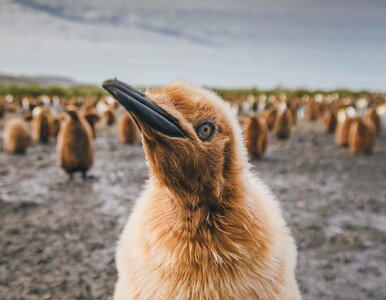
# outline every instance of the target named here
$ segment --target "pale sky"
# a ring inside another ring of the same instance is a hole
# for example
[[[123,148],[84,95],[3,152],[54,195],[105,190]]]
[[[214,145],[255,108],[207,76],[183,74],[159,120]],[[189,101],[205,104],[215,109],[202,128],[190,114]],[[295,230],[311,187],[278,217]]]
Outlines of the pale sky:
[[[157,85],[181,79],[208,86],[237,87],[256,86],[262,88],[269,88],[279,85],[290,87],[329,88],[344,87],[358,89],[386,90],[386,1],[382,0],[230,0],[220,1],[174,0],[149,1],[137,0],[132,1],[118,0],[101,1],[77,0],[58,1],[30,0],[0,0],[0,73],[39,75],[58,75],[72,78],[80,82],[99,84],[106,78],[117,77],[135,85]]]

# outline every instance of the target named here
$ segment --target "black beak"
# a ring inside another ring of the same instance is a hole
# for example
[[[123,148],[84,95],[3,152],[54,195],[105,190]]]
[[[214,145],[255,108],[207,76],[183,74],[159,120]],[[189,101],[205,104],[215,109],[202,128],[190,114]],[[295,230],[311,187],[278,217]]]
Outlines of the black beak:
[[[132,113],[140,120],[159,132],[168,136],[173,137],[186,138],[187,134],[182,129],[175,118],[147,98],[144,94],[127,84],[116,79],[111,80],[106,80],[102,85],[106,90],[126,108],[126,110]]]

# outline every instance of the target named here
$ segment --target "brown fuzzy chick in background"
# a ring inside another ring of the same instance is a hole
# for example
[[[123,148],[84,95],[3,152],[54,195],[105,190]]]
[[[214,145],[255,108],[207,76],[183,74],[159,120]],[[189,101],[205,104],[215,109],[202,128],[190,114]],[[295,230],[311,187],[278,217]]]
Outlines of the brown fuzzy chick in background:
[[[93,107],[89,108],[85,109],[87,110],[82,111],[82,114],[83,116],[90,126],[92,130],[93,138],[96,138],[97,135],[96,130],[96,125],[97,123],[100,119],[100,117],[97,110]]]
[[[323,118],[323,124],[326,132],[331,134],[334,133],[337,125],[337,120],[336,113],[330,111],[326,113]]]
[[[72,178],[74,172],[80,172],[85,180],[87,172],[93,163],[93,142],[92,129],[85,119],[77,112],[75,108],[70,108],[65,112],[69,115],[63,120],[58,136],[57,148],[58,160],[58,165]]]
[[[260,159],[264,156],[267,148],[268,140],[268,128],[265,121],[261,118],[256,116],[251,116],[246,124],[244,128],[245,132],[244,134],[246,147],[250,157],[253,159],[256,158]]]
[[[116,117],[115,113],[113,109],[109,107],[109,108],[104,111],[102,117],[103,124],[110,126],[114,125],[116,121]]]
[[[4,151],[11,153],[21,154],[25,153],[28,146],[30,145],[31,139],[27,123],[21,118],[14,118],[9,120],[5,123],[3,135],[3,143]]]
[[[276,138],[281,140],[288,139],[291,133],[291,132],[293,125],[293,118],[291,110],[287,108],[281,113],[276,117],[275,124],[273,130],[276,137]]]
[[[309,102],[306,108],[306,113],[305,113],[307,120],[312,121],[316,121],[320,115],[320,104],[313,100]]]
[[[265,120],[269,130],[272,130],[274,127],[277,117],[278,113],[277,114],[277,109],[273,108],[270,108],[270,109],[262,111],[260,114],[261,117]]]
[[[118,275],[114,300],[143,299],[301,299],[295,277],[296,247],[289,228],[284,219],[278,202],[264,183],[250,170],[240,128],[236,117],[217,95],[207,90],[179,83],[150,91],[146,95],[117,80],[108,80],[103,85],[127,110],[131,111],[141,130],[144,148],[150,170],[150,179],[136,204],[120,238],[116,256]]]
[[[61,121],[60,120],[59,116],[55,116],[51,114],[49,118],[49,126],[50,134],[51,136],[56,138],[59,132],[60,128]]]
[[[34,141],[45,144],[48,143],[50,134],[49,123],[49,111],[45,108],[38,106],[33,109],[32,114],[32,136],[34,140]]]
[[[239,123],[242,128],[244,128],[249,120],[249,118],[245,116],[239,115],[237,117]]]
[[[347,147],[349,138],[350,127],[354,119],[356,114],[353,108],[349,108],[348,110],[346,109],[340,109],[338,112],[337,120],[337,124],[335,132],[335,141],[336,145],[344,147]],[[347,113],[351,111],[351,113]]]
[[[376,133],[376,128],[371,120],[367,119],[364,120],[359,118],[355,118],[352,122],[350,127],[349,134],[348,145],[349,143],[349,149],[352,154],[369,154],[372,152],[375,145]]]
[[[137,126],[131,115],[127,112],[125,111],[122,115],[119,123],[118,132],[118,136],[120,141],[125,144],[133,144],[138,140],[139,136],[139,134]]]
[[[366,119],[371,121],[374,125],[376,130],[376,134],[379,135],[381,131],[381,121],[380,117],[377,112],[376,108],[371,108],[366,117]]]

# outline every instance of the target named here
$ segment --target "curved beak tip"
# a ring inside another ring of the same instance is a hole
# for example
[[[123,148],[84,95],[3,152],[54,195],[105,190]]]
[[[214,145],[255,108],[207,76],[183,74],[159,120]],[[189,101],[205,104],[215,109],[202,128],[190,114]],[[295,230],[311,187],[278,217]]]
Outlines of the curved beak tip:
[[[179,125],[175,118],[146,97],[146,95],[127,84],[116,79],[109,79],[102,82],[102,87],[105,89],[127,109],[130,112],[134,114],[142,121],[146,123],[158,131],[169,136],[185,138],[187,135]]]

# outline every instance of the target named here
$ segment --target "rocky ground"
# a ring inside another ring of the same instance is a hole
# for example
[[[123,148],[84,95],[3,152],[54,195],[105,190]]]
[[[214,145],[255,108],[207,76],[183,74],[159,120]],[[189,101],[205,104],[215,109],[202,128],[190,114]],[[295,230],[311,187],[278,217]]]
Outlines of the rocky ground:
[[[148,174],[141,145],[129,146],[120,144],[115,134],[115,129],[103,130],[95,142],[95,164],[90,172],[91,178],[84,183],[80,177],[69,183],[66,176],[56,165],[55,140],[48,145],[33,145],[24,156],[11,155],[0,152],[0,299],[111,299],[116,276],[114,253],[117,239]],[[280,142],[271,136],[267,156],[261,161],[253,162],[253,167],[270,187],[281,201],[285,216],[296,239],[299,251],[298,257],[297,276],[304,299],[386,299],[386,134],[378,139],[374,155],[353,157],[347,150],[335,146],[331,135],[324,134],[321,124],[300,121],[289,141]]]

